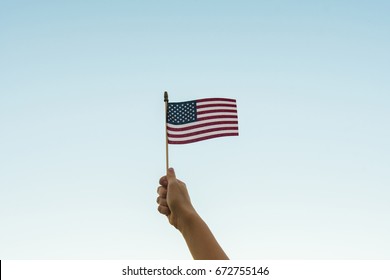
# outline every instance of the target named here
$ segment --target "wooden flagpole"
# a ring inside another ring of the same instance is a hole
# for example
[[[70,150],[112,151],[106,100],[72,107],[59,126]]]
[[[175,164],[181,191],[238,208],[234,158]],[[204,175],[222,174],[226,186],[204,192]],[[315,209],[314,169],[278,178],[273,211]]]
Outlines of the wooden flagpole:
[[[168,104],[169,100],[168,97],[168,93],[166,90],[164,93],[165,111],[165,125],[166,143],[166,171],[168,175],[169,161],[168,144],[168,134],[167,130],[168,112]]]

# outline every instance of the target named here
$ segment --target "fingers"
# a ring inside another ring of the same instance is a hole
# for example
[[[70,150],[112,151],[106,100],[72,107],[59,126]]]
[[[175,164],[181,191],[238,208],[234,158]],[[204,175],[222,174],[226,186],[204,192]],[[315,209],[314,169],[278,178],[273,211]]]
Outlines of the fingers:
[[[157,200],[156,200],[159,205],[168,207],[167,201],[166,199],[161,197],[160,195],[158,198],[157,196]]]
[[[170,209],[166,206],[159,205],[158,207],[158,211],[162,214],[167,215],[165,216],[169,216],[171,212],[170,213]]]
[[[158,193],[160,197],[165,198],[167,197],[167,188],[162,186],[159,186],[157,189],[157,193]]]
[[[159,204],[158,209],[158,210],[161,214],[168,215],[166,216],[170,215],[171,212],[168,206],[166,198],[164,198],[160,196],[158,197],[157,198],[157,203]]]
[[[160,185],[157,189],[157,192],[159,196],[157,198],[157,202],[159,205],[158,207],[158,211],[162,214],[169,216],[171,213],[167,203],[167,192],[168,184],[170,183],[177,182],[176,176],[173,168],[169,168],[166,176],[161,177],[159,181]]]
[[[167,187],[168,183],[168,181],[167,176],[162,176],[164,177],[161,177],[159,181],[160,185]]]
[[[166,215],[167,217],[171,213],[167,203],[166,196],[167,198],[167,187],[161,186],[160,185],[157,189],[158,196],[156,201],[159,205],[158,207],[158,211],[162,214]]]

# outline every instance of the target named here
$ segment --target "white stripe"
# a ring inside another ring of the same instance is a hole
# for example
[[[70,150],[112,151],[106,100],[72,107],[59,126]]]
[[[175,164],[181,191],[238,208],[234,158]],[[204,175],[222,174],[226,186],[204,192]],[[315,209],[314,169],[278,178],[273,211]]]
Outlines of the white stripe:
[[[197,105],[201,105],[214,104],[236,104],[236,102],[234,101],[197,101],[197,103],[196,101]]]
[[[237,108],[233,107],[217,106],[213,107],[211,107],[201,108],[197,109],[197,112],[201,112],[209,110],[226,110],[237,111]]]
[[[169,137],[168,139],[172,141],[186,141],[195,139],[199,138],[203,138],[203,137],[215,135],[227,133],[238,133],[238,130],[228,130],[224,131],[218,131],[201,134],[200,134],[193,136],[181,138]]]
[[[198,115],[198,118],[200,118],[212,116],[222,116],[220,117],[227,116],[237,116],[237,112],[221,113],[215,112],[217,113],[209,113]]]
[[[212,125],[204,127],[197,128],[184,131],[171,131],[168,127],[169,134],[176,135],[182,135],[186,134],[200,131],[204,130],[217,128],[222,127],[227,127],[231,128],[234,127],[238,129],[238,124],[225,124],[221,125]]]
[[[181,128],[190,127],[195,125],[209,123],[219,121],[217,122],[230,121],[238,121],[238,119],[236,118],[220,118],[216,119],[212,119],[200,121],[193,122],[185,124],[178,124],[180,125],[170,124],[168,122],[167,126],[169,127],[176,128]]]

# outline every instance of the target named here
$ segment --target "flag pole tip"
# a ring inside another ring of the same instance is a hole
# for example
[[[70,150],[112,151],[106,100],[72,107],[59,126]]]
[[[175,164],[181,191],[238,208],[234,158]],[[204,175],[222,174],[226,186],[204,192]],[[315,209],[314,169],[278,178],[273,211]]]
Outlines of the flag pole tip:
[[[168,98],[168,93],[166,90],[164,93],[164,102],[168,102],[169,101]]]

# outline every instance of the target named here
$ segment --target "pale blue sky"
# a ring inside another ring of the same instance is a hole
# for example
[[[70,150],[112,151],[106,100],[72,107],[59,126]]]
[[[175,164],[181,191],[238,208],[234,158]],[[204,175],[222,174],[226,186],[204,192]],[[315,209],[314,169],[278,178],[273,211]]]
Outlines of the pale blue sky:
[[[0,7],[0,259],[190,259],[190,255],[180,235],[156,210],[156,188],[165,168],[164,117],[163,91],[168,90],[171,101],[183,101],[206,97],[226,97],[238,99],[240,136],[216,139],[187,145],[170,147],[171,165],[175,167],[178,176],[187,183],[193,202],[232,259],[390,259],[390,171],[390,85],[390,1],[194,1],[36,1],[2,0]]]

